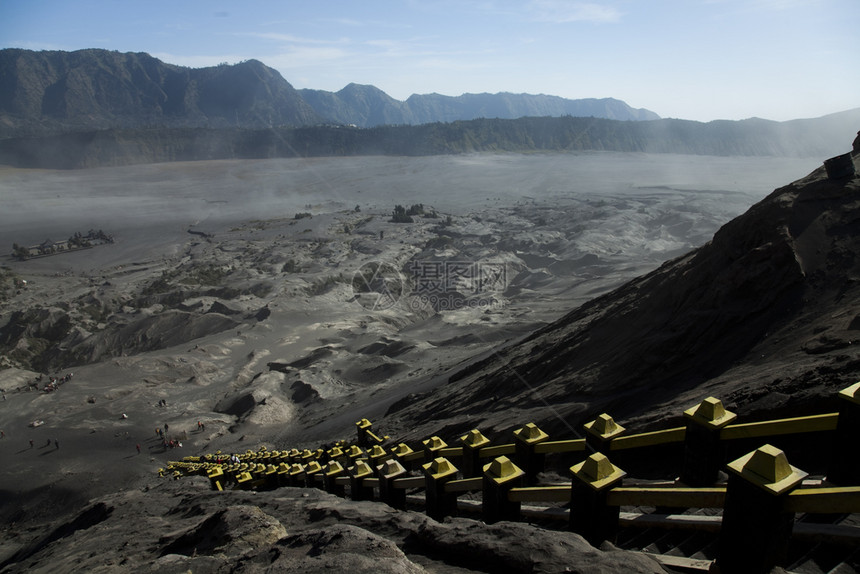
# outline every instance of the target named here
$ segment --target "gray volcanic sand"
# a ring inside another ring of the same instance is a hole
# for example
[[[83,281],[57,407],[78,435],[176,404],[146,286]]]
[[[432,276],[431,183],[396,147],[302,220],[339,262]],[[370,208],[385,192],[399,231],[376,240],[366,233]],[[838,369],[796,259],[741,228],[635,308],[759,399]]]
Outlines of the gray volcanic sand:
[[[454,370],[554,319],[583,302],[708,240],[717,228],[781,185],[819,165],[819,160],[589,153],[581,154],[488,154],[412,158],[380,157],[201,162],[70,171],[0,170],[0,246],[31,245],[98,228],[114,236],[115,244],[21,262],[4,255],[3,264],[29,285],[0,305],[0,327],[17,311],[40,306],[61,308],[85,336],[102,337],[88,349],[96,363],[59,365],[45,375],[75,375],[55,393],[22,390],[38,375],[9,357],[0,357],[0,385],[7,398],[0,403],[0,461],[0,492],[30,494],[2,512],[4,521],[34,520],[62,510],[62,504],[45,509],[33,495],[51,487],[71,509],[80,501],[139,482],[152,481],[166,461],[206,452],[308,446],[354,435],[354,423],[364,416],[378,423],[393,402],[444,382]],[[502,277],[485,291],[476,290],[473,276],[449,287],[462,295],[453,310],[438,311],[416,295],[415,286],[439,260],[472,263],[503,270]],[[185,329],[166,303],[142,303],[141,294],[161,276],[185,286],[201,280],[191,272],[203,268],[220,272],[219,287],[235,287],[239,295],[193,294],[181,303],[195,322]],[[361,265],[374,261],[391,265],[405,282],[402,296],[380,301],[378,292],[357,293],[351,280]],[[400,225],[389,221],[393,206],[420,204],[440,215]],[[166,424],[182,449],[163,449],[154,429]],[[109,317],[89,316],[84,308],[95,300],[106,306]],[[160,336],[164,344],[142,353],[137,350]],[[132,335],[114,335],[125,325]],[[60,449],[45,444],[58,438]],[[294,219],[302,211],[313,217]]]

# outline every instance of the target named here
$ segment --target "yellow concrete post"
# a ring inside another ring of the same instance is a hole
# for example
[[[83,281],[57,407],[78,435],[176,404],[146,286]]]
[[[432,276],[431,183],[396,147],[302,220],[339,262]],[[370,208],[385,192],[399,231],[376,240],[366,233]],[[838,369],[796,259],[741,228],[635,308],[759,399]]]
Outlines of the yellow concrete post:
[[[374,496],[374,491],[373,487],[368,487],[364,486],[364,481],[374,475],[373,469],[364,459],[358,459],[353,466],[348,468],[348,472],[350,479],[350,498],[353,500],[373,500]]]
[[[378,468],[387,460],[391,459],[393,455],[385,450],[384,448],[377,444],[372,446],[366,453],[369,460],[368,463],[373,473],[376,477],[378,474]]]
[[[390,506],[397,509],[405,509],[406,492],[405,489],[396,489],[393,485],[394,480],[403,476],[408,472],[401,463],[394,459],[389,459],[382,464],[378,469],[379,487],[381,500]]]
[[[534,423],[529,423],[514,432],[515,457],[515,461],[519,467],[525,472],[525,480],[528,485],[533,485],[537,483],[537,474],[544,470],[545,458],[544,454],[535,452],[535,446],[549,438],[547,433],[538,428]]]
[[[304,449],[301,453],[299,462],[304,465],[307,465],[310,461],[314,460],[316,456],[315,452],[308,449]]]
[[[721,401],[713,397],[708,397],[698,405],[684,411],[686,424],[682,472],[680,478],[682,482],[691,486],[701,487],[713,485],[719,479],[719,471],[723,468],[726,448],[720,441],[720,430],[738,417],[725,409]]]
[[[298,463],[294,463],[290,466],[289,475],[289,486],[296,487],[302,487],[306,486],[305,473],[305,469],[304,465]]]
[[[368,434],[372,427],[372,423],[368,419],[364,418],[356,423],[357,431],[357,442],[360,447],[367,448],[370,444],[370,442]]]
[[[277,483],[278,487],[284,487],[290,485],[290,466],[285,462],[280,462],[277,467]]]
[[[317,460],[312,460],[304,466],[305,487],[318,487],[318,483],[316,482],[316,478],[322,471],[322,467]]]
[[[752,574],[765,574],[785,561],[794,521],[794,513],[784,510],[788,494],[799,485],[807,474],[789,464],[783,451],[770,445],[766,445],[728,464],[729,477],[717,555],[717,565],[723,573],[742,572]]]
[[[348,458],[340,446],[334,446],[327,451],[327,457],[328,461],[335,460],[343,464],[348,464],[349,459]]]
[[[265,464],[265,470],[262,474],[265,482],[265,487],[268,489],[274,489],[278,487],[278,469],[272,464]]]
[[[626,429],[622,426],[616,423],[612,417],[606,413],[602,413],[595,419],[585,424],[584,426],[586,433],[586,445],[595,452],[601,452],[605,454],[610,450],[609,445],[612,440],[624,433]]]
[[[860,458],[857,454],[857,445],[860,440],[860,381],[839,392],[839,413],[836,430],[831,443],[831,449],[826,478],[831,483],[842,486],[851,486],[860,485]]]
[[[356,445],[352,445],[344,451],[347,458],[347,464],[350,465],[355,463],[355,461],[366,456],[366,454],[362,448]]]
[[[486,437],[478,429],[473,429],[460,438],[463,445],[463,454],[461,468],[464,477],[477,477],[482,473],[483,469],[480,459],[480,449],[490,444],[490,440]]]
[[[328,492],[336,495],[340,497],[345,497],[345,486],[336,483],[336,479],[345,473],[345,468],[337,460],[332,460],[327,463],[323,470],[324,489]]]
[[[208,472],[208,477],[210,481],[211,486],[213,490],[223,490],[224,474],[221,468],[216,466]]]
[[[569,523],[570,529],[582,536],[596,548],[605,540],[614,542],[618,527],[619,507],[607,505],[608,492],[615,486],[619,486],[626,473],[611,463],[603,453],[598,452],[591,455],[584,461],[569,468],[573,474]]]
[[[432,462],[437,457],[440,450],[448,446],[446,442],[437,436],[433,436],[430,438],[422,441],[424,448],[424,459],[426,463]]]
[[[392,453],[397,460],[405,469],[410,470],[412,465],[411,462],[405,460],[405,457],[413,453],[413,449],[404,443],[400,443],[392,449]]]
[[[426,512],[429,517],[441,522],[445,516],[457,516],[457,493],[449,493],[445,491],[445,484],[456,478],[457,472],[456,467],[443,457],[439,457],[421,466],[425,475]]]
[[[482,517],[485,523],[490,524],[503,520],[510,521],[518,520],[521,508],[521,503],[508,500],[508,494],[512,488],[523,486],[525,478],[525,472],[518,467],[505,456],[500,456],[483,467],[482,502]]]
[[[253,481],[253,477],[249,471],[245,471],[240,473],[236,477],[236,482],[237,488],[245,490],[250,489]]]

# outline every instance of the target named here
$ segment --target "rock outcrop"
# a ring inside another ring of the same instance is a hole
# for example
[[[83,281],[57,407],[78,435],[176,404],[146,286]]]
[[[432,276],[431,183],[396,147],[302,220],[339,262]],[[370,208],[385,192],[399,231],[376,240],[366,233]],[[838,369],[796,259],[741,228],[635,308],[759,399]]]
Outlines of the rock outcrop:
[[[0,555],[0,568],[9,573],[74,570],[98,571],[121,570],[165,573],[196,572],[272,572],[305,573],[347,571],[356,574],[417,574],[423,572],[477,572],[498,571],[527,574],[563,572],[605,572],[664,573],[658,563],[641,554],[592,547],[576,533],[547,531],[527,524],[501,522],[491,526],[466,518],[452,518],[440,523],[413,511],[399,511],[377,502],[355,502],[313,489],[284,488],[273,491],[210,491],[205,477],[163,481],[105,497],[46,534],[38,543],[6,556]]]

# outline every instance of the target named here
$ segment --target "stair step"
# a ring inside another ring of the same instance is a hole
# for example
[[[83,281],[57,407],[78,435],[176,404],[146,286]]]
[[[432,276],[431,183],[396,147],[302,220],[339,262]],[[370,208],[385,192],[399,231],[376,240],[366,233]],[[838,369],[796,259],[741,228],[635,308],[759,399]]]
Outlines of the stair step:
[[[841,562],[828,572],[828,574],[856,574],[860,573],[860,549],[858,549],[844,557],[842,562]]]
[[[689,558],[700,559],[712,559],[716,558],[719,548],[719,542],[718,538],[714,537],[708,544],[699,550],[691,554]]]
[[[709,572],[713,562],[709,560],[701,560],[675,556],[652,554],[644,552],[642,553],[656,560],[661,564],[670,568],[687,572]]]

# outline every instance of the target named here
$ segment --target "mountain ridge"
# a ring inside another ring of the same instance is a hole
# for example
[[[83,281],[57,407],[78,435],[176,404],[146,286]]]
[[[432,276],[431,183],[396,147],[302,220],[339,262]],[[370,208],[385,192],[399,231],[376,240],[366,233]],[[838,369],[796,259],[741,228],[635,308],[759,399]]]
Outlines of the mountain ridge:
[[[614,99],[565,100],[556,96],[519,94],[412,95],[405,101],[395,100],[374,86],[351,83],[338,92],[294,89],[279,73],[256,60],[197,69],[166,64],[146,53],[124,53],[93,49],[71,52],[0,49],[0,163],[17,167],[74,168],[172,161],[354,155],[429,155],[480,152],[587,151],[619,151],[685,154],[820,157],[842,153],[842,143],[854,135],[848,126],[860,123],[860,108],[817,118],[777,122],[755,118],[741,121],[719,120],[705,123],[676,119],[661,119]],[[503,117],[530,114],[513,120]]]
[[[591,118],[522,118],[514,120],[484,119],[447,123],[359,128],[336,126],[312,126],[297,128],[223,129],[181,128],[118,129],[76,132],[49,136],[0,139],[0,164],[28,168],[71,169],[179,161],[385,155],[418,156],[490,152],[510,152],[514,153],[610,151],[725,156],[827,157],[844,153],[844,142],[854,136],[853,126],[860,124],[859,108],[819,119],[797,122],[711,122],[707,124],[683,120],[657,120],[645,122],[632,122]]]
[[[495,93],[465,93],[459,96],[449,96],[436,93],[411,95],[404,101],[396,100],[375,86],[351,83],[338,92],[304,89],[298,91],[317,113],[345,124],[361,127],[374,127],[384,125],[418,125],[437,122],[465,121],[482,118],[495,119],[516,119],[522,117],[559,117],[567,115],[577,117],[594,117],[627,121],[645,121],[661,119],[657,114],[645,109],[634,109],[624,102],[613,98],[589,98],[572,100],[553,95],[503,92]]]
[[[257,60],[200,68],[189,68],[166,63],[144,52],[121,52],[96,49],[72,51],[39,51],[9,48],[0,51],[0,137],[39,135],[88,129],[104,129],[158,127],[256,128],[289,126],[296,127],[328,123],[369,127],[398,124],[416,124],[490,117],[511,118],[532,115],[580,115],[622,119],[655,119],[659,116],[647,110],[635,110],[619,100],[567,100],[554,96],[519,94],[412,95],[405,103],[395,100],[376,87],[352,83],[335,93],[318,90],[296,90],[280,73]]]
[[[176,127],[266,127],[274,125],[310,125],[322,121],[278,72],[253,59],[238,64],[195,69],[167,64],[145,53],[124,53],[93,49],[71,52],[0,49],[0,136],[32,135],[68,132],[89,129],[134,128],[169,125]]]

